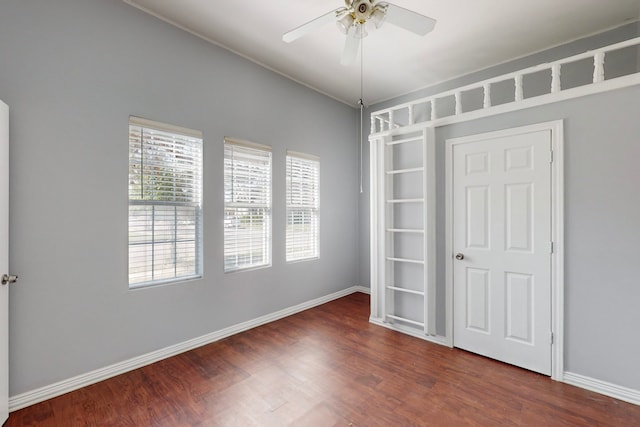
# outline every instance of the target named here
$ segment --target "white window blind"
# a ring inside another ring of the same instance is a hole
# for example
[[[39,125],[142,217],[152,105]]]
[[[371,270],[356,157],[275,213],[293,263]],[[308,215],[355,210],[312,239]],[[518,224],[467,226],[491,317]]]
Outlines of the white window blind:
[[[177,281],[201,276],[202,216],[202,133],[131,116],[129,124],[129,236],[128,241],[129,263],[128,267],[130,288]]]
[[[320,167],[319,158],[306,154],[288,151],[286,161],[286,204],[287,216],[286,239],[286,258],[287,262],[319,258],[319,238],[320,184]]]
[[[270,147],[252,143],[225,138],[224,150],[224,270],[227,272],[250,268],[269,266],[271,262],[271,199],[272,155]]]

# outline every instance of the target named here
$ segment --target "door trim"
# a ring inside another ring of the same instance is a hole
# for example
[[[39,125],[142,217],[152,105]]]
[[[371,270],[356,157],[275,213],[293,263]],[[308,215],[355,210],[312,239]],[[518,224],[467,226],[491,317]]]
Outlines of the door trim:
[[[454,320],[453,283],[453,166],[453,147],[457,144],[478,142],[491,139],[547,130],[551,132],[551,149],[553,153],[551,168],[551,229],[553,248],[551,259],[551,330],[553,341],[551,347],[551,378],[558,381],[563,381],[564,368],[563,364],[564,358],[564,142],[563,121],[559,120],[497,131],[449,139],[445,141],[446,158],[445,163],[445,198],[446,208],[445,251],[446,274],[445,278],[446,294],[446,344],[453,348],[453,324]]]

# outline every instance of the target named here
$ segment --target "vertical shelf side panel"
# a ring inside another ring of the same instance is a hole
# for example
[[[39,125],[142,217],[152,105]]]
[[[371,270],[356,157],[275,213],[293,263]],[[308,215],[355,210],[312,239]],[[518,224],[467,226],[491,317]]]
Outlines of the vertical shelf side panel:
[[[384,214],[385,200],[383,191],[384,185],[384,138],[375,138],[370,141],[370,259],[371,317],[381,321],[385,316],[385,284],[384,280],[385,276],[385,236],[384,229],[385,221]]]
[[[394,258],[395,252],[395,239],[391,236],[387,236],[386,230],[394,227],[394,205],[390,203],[386,203],[386,201],[395,199],[394,190],[394,175],[387,175],[385,171],[394,169],[394,148],[383,141],[384,158],[382,171],[382,179],[384,183],[384,218],[382,235],[385,236],[385,252],[383,262],[385,266],[385,274],[383,286],[385,295],[384,316],[384,321],[392,324],[394,319],[387,316],[389,314],[394,314],[395,300],[393,291],[387,288],[387,284],[393,284],[395,277],[395,266],[393,261],[388,261],[387,258]]]
[[[436,209],[435,188],[435,181],[436,177],[435,168],[435,129],[432,127],[426,127],[423,132],[423,165],[424,169],[423,180],[424,204],[423,208],[424,220],[424,300],[424,331],[426,335],[437,336],[436,325],[436,285],[435,262],[436,244],[435,233],[436,229],[435,224]]]

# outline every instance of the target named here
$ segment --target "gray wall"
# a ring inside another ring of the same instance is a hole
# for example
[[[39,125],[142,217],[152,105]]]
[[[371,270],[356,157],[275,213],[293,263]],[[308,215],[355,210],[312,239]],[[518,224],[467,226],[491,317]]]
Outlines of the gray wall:
[[[438,128],[436,133],[437,145],[437,239],[438,333],[444,333],[445,244],[444,167],[444,143],[450,138],[562,119],[565,127],[565,370],[597,379],[640,390],[640,371],[637,367],[640,351],[637,329],[640,319],[637,303],[640,299],[640,287],[631,255],[640,238],[640,193],[637,188],[640,176],[637,160],[640,156],[640,86]],[[599,35],[450,82],[372,107],[372,111],[525,67],[549,61],[640,35],[640,26],[636,23]],[[361,196],[361,242],[360,283],[369,284],[368,237],[362,230],[368,230],[368,192]],[[636,49],[608,61],[606,67],[610,74],[639,69],[640,50]],[[563,74],[569,85],[573,77]],[[368,163],[368,149],[364,155]]]
[[[0,6],[0,98],[10,106],[11,154],[10,269],[21,278],[10,295],[10,394],[16,395],[356,285],[358,276],[358,179],[357,111],[299,85],[158,20],[117,0],[3,0]],[[128,118],[130,114],[204,131],[204,279],[133,291],[127,289],[127,206]],[[273,146],[273,267],[224,275],[222,263],[222,171],[223,137],[227,135]],[[321,157],[321,260],[285,264],[285,149],[312,153]]]

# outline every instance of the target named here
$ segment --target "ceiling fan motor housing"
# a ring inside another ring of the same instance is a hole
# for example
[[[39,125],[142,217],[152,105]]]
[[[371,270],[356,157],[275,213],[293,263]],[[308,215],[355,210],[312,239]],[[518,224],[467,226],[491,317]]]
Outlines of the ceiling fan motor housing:
[[[373,8],[373,0],[355,0],[352,5],[353,11],[355,15],[356,20],[362,24],[368,20],[371,15]]]

